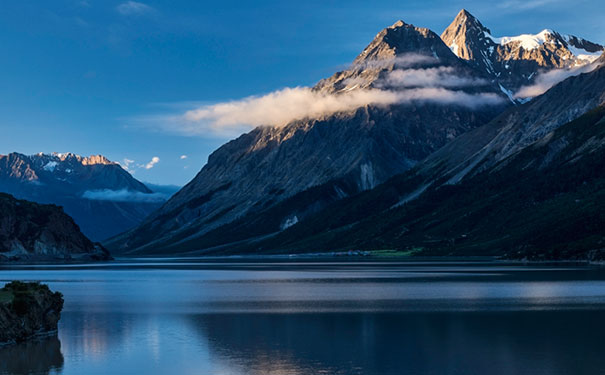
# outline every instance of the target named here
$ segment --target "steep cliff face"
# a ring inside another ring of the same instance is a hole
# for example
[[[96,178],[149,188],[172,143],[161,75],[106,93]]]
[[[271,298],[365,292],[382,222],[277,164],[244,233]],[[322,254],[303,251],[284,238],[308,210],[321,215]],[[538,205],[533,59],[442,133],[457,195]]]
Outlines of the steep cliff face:
[[[34,337],[42,335],[56,334],[57,328],[64,302],[61,293],[52,291],[45,285],[34,283],[11,282],[5,285],[0,291],[0,344],[7,344],[21,342]]]
[[[194,179],[137,228],[105,243],[114,251],[126,253],[141,252],[154,248],[177,247],[229,222],[265,209],[299,192],[335,179],[344,182],[335,193],[342,197],[374,187],[391,176],[409,169],[422,159],[459,135],[485,123],[506,107],[506,99],[499,89],[485,81],[485,76],[476,72],[453,54],[435,33],[400,21],[379,33],[348,69],[318,83],[313,91],[329,95],[339,95],[366,90],[379,90],[404,97],[403,101],[387,106],[368,105],[352,111],[292,122],[282,127],[260,127],[224,145],[210,156],[208,162]],[[492,104],[476,104],[474,94],[485,94]],[[434,81],[426,83],[417,78],[430,74]],[[452,99],[447,103],[440,102],[442,93]],[[282,226],[288,226],[293,218],[285,218]],[[472,102],[460,103],[458,98],[470,98]]]
[[[482,71],[490,75],[494,81],[502,85],[503,91],[515,92],[522,86],[531,84],[536,78],[539,73],[553,69],[574,68],[594,62],[604,50],[604,46],[583,39],[572,35],[566,35],[550,30],[544,30],[537,34],[524,34],[519,36],[498,38],[493,36],[490,30],[466,10],[462,10],[441,36],[446,45],[460,58],[468,61]]]
[[[151,212],[159,207],[168,198],[154,193],[140,182],[134,178],[117,163],[111,161],[101,155],[85,157],[69,153],[63,154],[47,154],[25,155],[16,153],[0,156],[0,192],[9,193],[20,199],[24,199],[40,203],[56,204],[62,206],[68,214],[74,218],[85,234],[94,240],[102,240],[137,225]],[[125,199],[113,199],[111,193]]]
[[[42,205],[27,201],[17,199],[7,194],[0,193],[0,261],[37,261],[106,260],[110,259],[108,251],[99,244],[95,244],[82,234],[72,218],[65,214],[61,208],[53,205]]]

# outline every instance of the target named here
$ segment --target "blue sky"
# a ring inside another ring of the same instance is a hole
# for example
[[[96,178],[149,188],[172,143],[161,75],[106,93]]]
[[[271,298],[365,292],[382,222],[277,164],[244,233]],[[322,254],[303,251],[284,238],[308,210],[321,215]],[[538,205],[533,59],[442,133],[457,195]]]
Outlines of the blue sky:
[[[5,0],[0,6],[0,153],[73,152],[86,155],[103,154],[115,161],[131,160],[130,168],[140,180],[162,184],[185,184],[198,172],[211,152],[236,134],[168,131],[157,124],[205,103],[215,103],[269,92],[287,87],[308,86],[340,69],[352,60],[379,31],[399,19],[440,33],[463,7],[468,9],[498,36],[540,32],[544,27],[576,35],[601,43],[605,42],[605,29],[602,24],[605,7],[601,0],[570,1],[548,0],[512,0],[489,3],[485,1],[349,1],[309,0],[301,2],[262,0],[250,1],[148,0],[136,1],[82,0]],[[160,159],[149,168],[145,168],[154,156]]]

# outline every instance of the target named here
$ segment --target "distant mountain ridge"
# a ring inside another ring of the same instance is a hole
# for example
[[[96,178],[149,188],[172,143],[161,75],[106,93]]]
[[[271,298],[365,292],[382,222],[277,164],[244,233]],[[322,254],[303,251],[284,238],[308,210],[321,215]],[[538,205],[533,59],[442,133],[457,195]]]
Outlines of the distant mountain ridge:
[[[146,216],[161,205],[165,199],[154,193],[143,184],[134,178],[118,164],[101,155],[85,157],[70,153],[62,153],[27,155],[12,153],[7,155],[0,155],[0,191],[11,194],[18,198],[40,203],[50,203],[62,206],[69,215],[73,217],[85,234],[94,240],[101,240],[121,232],[137,224]],[[126,196],[120,202],[112,198],[102,199],[109,192],[119,192]]]

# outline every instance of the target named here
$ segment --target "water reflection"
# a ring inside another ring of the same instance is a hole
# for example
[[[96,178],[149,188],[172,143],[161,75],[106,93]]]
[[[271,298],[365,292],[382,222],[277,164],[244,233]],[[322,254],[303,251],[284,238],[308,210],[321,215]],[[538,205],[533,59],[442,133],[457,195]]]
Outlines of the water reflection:
[[[460,313],[344,314],[219,314],[190,316],[190,325],[200,333],[200,339],[209,341],[211,354],[215,360],[228,363],[233,371],[251,374],[440,374],[552,374],[594,374],[596,369],[605,369],[605,358],[602,354],[605,329],[601,323],[601,313],[570,311],[545,315],[538,312]]]
[[[61,341],[55,336],[53,337],[42,338],[27,342],[8,346],[0,347],[0,374],[23,375],[33,374],[40,375],[54,373],[60,373],[64,365],[64,358],[61,352]]]
[[[497,265],[376,263],[362,264],[287,264],[159,263],[127,265],[110,263],[105,266],[51,267],[34,268],[16,267],[2,271],[1,280],[40,280],[63,292],[66,302],[59,328],[59,337],[0,349],[0,374],[60,374],[64,375],[179,374],[259,375],[264,374],[345,374],[384,375],[399,374],[532,375],[595,374],[605,368],[605,327],[601,322],[605,308],[605,269],[553,267],[529,267]]]

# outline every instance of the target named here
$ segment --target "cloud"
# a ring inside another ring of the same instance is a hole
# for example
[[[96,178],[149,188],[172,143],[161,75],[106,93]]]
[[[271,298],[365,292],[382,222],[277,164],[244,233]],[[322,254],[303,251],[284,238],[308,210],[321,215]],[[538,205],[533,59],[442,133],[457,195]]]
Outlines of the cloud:
[[[424,103],[455,105],[471,108],[476,108],[481,106],[501,104],[503,100],[499,95],[491,93],[468,94],[462,91],[438,87],[413,88],[402,90],[384,90],[376,89],[356,90],[335,94],[326,94],[304,87],[279,90],[263,96],[254,96],[234,101],[203,106],[180,115],[172,116],[149,116],[135,119],[154,129],[190,136],[204,136],[233,137],[259,126],[283,126],[293,121],[309,118],[319,119],[338,112],[348,112],[367,105],[384,106],[399,104]]]
[[[123,169],[132,173],[134,173],[134,169],[133,171],[130,167],[134,162],[134,160],[129,160],[131,159],[124,158],[122,162],[119,163],[120,165]]]
[[[433,56],[415,53],[405,53],[392,58],[374,59],[366,60],[361,63],[354,64],[348,68],[351,69],[369,69],[367,68],[376,69],[385,68],[393,64],[394,68],[401,69],[410,68],[420,66],[435,65],[439,63],[439,59]]]
[[[154,156],[151,160],[151,161],[144,165],[138,167],[143,168],[148,170],[153,168],[160,160],[160,158],[156,156]]]
[[[126,189],[116,190],[105,189],[101,190],[89,190],[84,192],[82,196],[83,198],[91,200],[122,202],[139,202],[158,203],[166,201],[169,197],[167,194],[161,193],[145,193],[137,191],[130,191]]]
[[[456,70],[452,67],[437,66],[439,60],[433,56],[417,54],[406,54],[393,58],[374,60],[354,65],[350,69],[361,71],[370,68],[386,69],[386,76],[368,86],[367,78],[361,78],[364,82],[345,82],[350,88],[336,93],[305,87],[286,88],[266,94],[221,103],[201,104],[195,108],[176,115],[154,115],[134,118],[140,123],[149,128],[191,136],[199,135],[204,136],[232,137],[259,126],[284,126],[292,121],[308,119],[319,119],[341,112],[350,112],[365,106],[384,106],[413,103],[424,103],[456,105],[472,108],[480,106],[501,104],[503,100],[499,93],[468,93],[458,89],[466,87],[487,85],[486,81],[482,79],[458,75]]]
[[[385,86],[396,87],[442,87],[457,88],[473,86],[483,86],[489,84],[486,80],[473,77],[468,77],[456,75],[456,70],[452,67],[441,66],[432,68],[420,69],[402,69],[394,70],[388,74],[384,82]]]
[[[189,157],[186,155],[181,155],[180,158],[182,160],[186,159]]]
[[[558,69],[552,70],[539,74],[536,78],[534,84],[521,87],[514,97],[517,98],[531,98],[542,94],[558,83],[570,77],[579,75],[591,71],[596,67],[592,64],[588,64],[580,67],[568,69]]]
[[[439,88],[420,88],[397,91],[373,89],[351,91],[338,94],[328,94],[315,91],[309,88],[288,88],[262,96],[255,96],[236,101],[205,106],[186,112],[183,117],[184,123],[184,131],[202,133],[206,131],[219,132],[240,131],[242,125],[253,127],[266,125],[275,126],[282,126],[294,120],[309,118],[319,118],[339,112],[348,112],[367,105],[384,106],[417,102],[426,102],[448,104],[457,104],[468,107],[474,107],[481,105],[497,104],[499,96],[488,94],[471,94]]]
[[[119,13],[125,16],[133,16],[145,14],[153,12],[154,8],[150,7],[150,6],[140,2],[132,1],[128,1],[117,5],[116,9]]]

